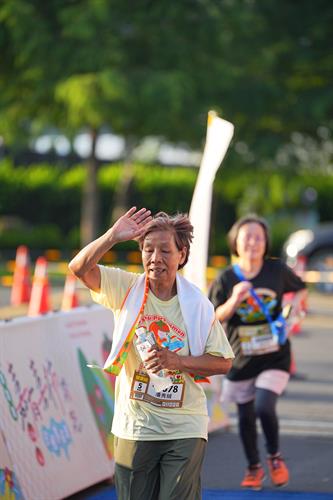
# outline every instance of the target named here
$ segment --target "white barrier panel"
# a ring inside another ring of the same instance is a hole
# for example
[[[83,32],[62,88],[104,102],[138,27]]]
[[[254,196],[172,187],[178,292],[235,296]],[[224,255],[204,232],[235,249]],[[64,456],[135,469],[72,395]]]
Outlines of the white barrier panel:
[[[87,368],[87,364],[103,366],[110,351],[113,327],[113,313],[99,305],[86,308],[78,308],[65,312],[52,313],[36,318],[21,318],[0,324],[0,500],[59,500],[112,476],[114,467],[112,452],[112,436],[110,432],[114,406],[114,379],[100,370]],[[208,406],[211,417],[209,431],[228,425],[227,420],[219,405],[220,378],[212,377],[212,383],[205,386],[208,399]]]
[[[110,345],[113,326],[113,316],[111,312],[98,306],[90,308],[78,308],[66,313],[52,313],[43,317],[18,319],[0,325],[0,424],[10,460],[9,466],[17,478],[25,500],[46,500],[60,499],[110,477],[114,471],[108,435],[113,413],[113,387],[100,371],[97,376],[85,364],[92,361],[103,366],[105,344]],[[12,500],[19,498],[12,490]]]
[[[223,407],[220,400],[222,393],[222,381],[223,375],[217,375],[209,377],[210,384],[205,384],[204,388],[206,393],[209,418],[208,431],[211,432],[218,430],[222,428],[228,428],[230,425],[227,409]]]

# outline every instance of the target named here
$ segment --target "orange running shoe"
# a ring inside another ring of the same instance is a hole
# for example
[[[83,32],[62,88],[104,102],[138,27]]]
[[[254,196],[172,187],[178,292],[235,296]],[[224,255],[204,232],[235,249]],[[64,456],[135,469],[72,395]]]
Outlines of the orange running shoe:
[[[247,488],[258,491],[262,489],[262,483],[265,478],[265,472],[262,466],[260,464],[259,466],[253,467],[247,469],[243,480],[241,483],[241,487],[246,488]]]
[[[267,459],[271,481],[275,486],[280,487],[287,485],[289,481],[289,472],[287,467],[281,455],[279,455],[274,457],[270,457]]]

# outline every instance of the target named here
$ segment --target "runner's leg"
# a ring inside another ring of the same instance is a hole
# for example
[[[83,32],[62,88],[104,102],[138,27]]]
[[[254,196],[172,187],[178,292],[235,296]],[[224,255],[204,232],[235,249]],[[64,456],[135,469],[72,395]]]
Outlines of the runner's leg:
[[[155,500],[158,498],[160,470],[159,464],[161,453],[164,453],[160,446],[163,445],[163,441],[135,441],[122,439],[115,437],[114,442],[115,470],[115,482],[118,500]]]
[[[160,493],[158,497],[159,500],[201,500],[201,469],[204,457],[206,446],[206,441],[201,438],[186,438],[184,439],[171,440],[165,442],[165,452],[161,458],[160,469],[161,473],[160,478]]]
[[[256,465],[260,463],[258,447],[257,442],[257,435],[256,418],[254,401],[250,401],[243,404],[237,404],[238,411],[239,423],[239,432],[240,436],[248,463],[250,467]]]
[[[276,454],[279,450],[279,428],[276,410],[276,406],[278,395],[272,391],[266,389],[256,388],[255,407],[256,414],[260,420],[266,443],[266,448],[269,454],[272,455]]]

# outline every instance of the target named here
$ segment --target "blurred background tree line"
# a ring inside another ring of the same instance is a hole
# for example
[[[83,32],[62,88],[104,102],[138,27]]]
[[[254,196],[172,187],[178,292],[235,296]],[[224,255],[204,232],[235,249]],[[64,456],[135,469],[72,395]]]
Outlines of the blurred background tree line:
[[[5,221],[18,216],[22,225],[0,225],[0,245],[11,249],[21,242],[40,248],[76,248],[92,239],[109,225],[119,211],[132,204],[147,206],[153,210],[188,211],[197,173],[197,168],[160,166],[154,163],[138,164],[137,154],[145,138],[151,136],[202,151],[205,135],[207,111],[213,109],[236,126],[234,140],[215,181],[210,253],[226,253],[225,234],[236,216],[254,210],[270,219],[273,231],[274,252],[278,253],[287,234],[305,221],[310,210],[321,221],[332,220],[331,203],[333,188],[333,125],[333,60],[332,43],[333,3],[329,0],[281,0],[181,0],[177,2],[142,0],[4,0],[0,5],[0,129],[2,159],[0,163],[0,217]],[[91,146],[89,156],[84,163],[73,155],[31,165],[24,157],[34,140],[52,126],[72,140],[81,128],[89,132]],[[125,146],[120,163],[105,165],[96,156],[97,139],[105,127],[124,138]]]

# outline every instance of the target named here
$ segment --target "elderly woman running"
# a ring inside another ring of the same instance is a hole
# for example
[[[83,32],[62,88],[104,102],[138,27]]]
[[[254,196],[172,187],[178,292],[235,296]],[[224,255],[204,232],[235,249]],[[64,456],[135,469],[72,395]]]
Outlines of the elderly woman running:
[[[116,374],[115,411],[112,426],[114,436],[115,478],[118,500],[172,500],[194,500],[202,498],[200,476],[207,438],[208,417],[205,393],[199,381],[208,376],[227,373],[231,367],[233,353],[219,321],[215,320],[214,307],[201,291],[182,277],[178,272],[187,262],[194,229],[187,216],[182,214],[170,216],[160,211],[154,218],[149,210],[132,207],[105,234],[82,249],[69,265],[70,269],[92,292],[93,300],[114,311],[116,323],[111,353],[104,367],[105,371]],[[138,240],[142,256],[144,274],[137,274],[97,264],[103,256],[114,244],[133,239]]]

